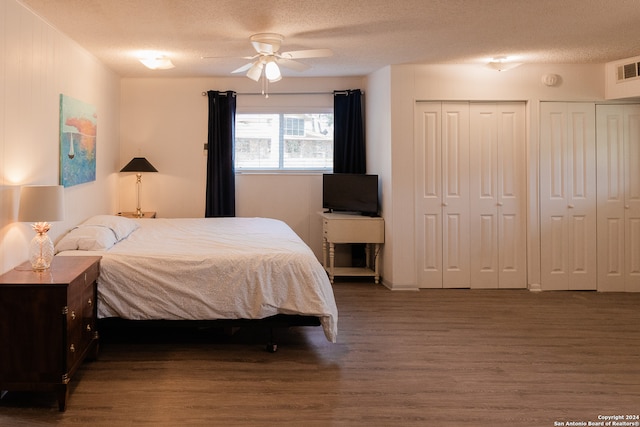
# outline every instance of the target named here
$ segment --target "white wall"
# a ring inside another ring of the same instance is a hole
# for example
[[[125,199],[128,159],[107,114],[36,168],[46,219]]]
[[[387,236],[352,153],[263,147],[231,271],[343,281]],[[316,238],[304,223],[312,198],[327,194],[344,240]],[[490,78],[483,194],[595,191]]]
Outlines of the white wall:
[[[96,106],[98,116],[96,157],[97,161],[96,181],[71,187],[65,189],[66,218],[64,222],[55,222],[49,234],[54,240],[67,229],[93,214],[115,212],[117,199],[118,133],[119,78],[70,39],[53,28],[15,0],[0,0],[0,274],[27,260],[27,246],[34,234],[29,224],[16,222],[19,187],[26,184],[59,184],[59,96],[64,94]]]
[[[392,98],[398,95],[392,91],[391,67],[386,67],[373,73],[367,77],[366,94],[366,121],[367,155],[368,172],[378,174],[380,183],[381,209],[381,215],[385,221],[385,243],[382,248],[381,253],[382,264],[380,270],[384,282],[386,274],[392,278],[394,265],[391,254],[401,255],[403,248],[410,242],[400,242],[391,238],[392,235],[396,234],[395,229],[404,225],[396,221],[394,206],[400,207],[403,211],[411,207],[401,202],[393,203],[393,196],[405,194],[401,192],[392,193],[392,172],[397,169],[393,168],[392,142],[396,129],[392,128],[391,113]],[[401,142],[401,137],[395,139]]]
[[[208,106],[207,97],[201,94],[208,90],[237,91],[237,112],[293,107],[333,108],[332,90],[362,88],[363,78],[286,78],[270,86],[271,95],[268,99],[260,95],[261,85],[245,77],[223,78],[155,78],[126,78],[121,81],[120,168],[135,156],[145,156],[160,172],[143,175],[141,201],[142,209],[156,211],[161,217],[203,217],[205,209],[206,167],[206,155],[203,147],[207,140],[207,120]],[[237,174],[236,179],[236,216],[260,216],[281,219],[291,226],[319,257],[321,256],[321,220],[315,213],[321,210],[321,197],[322,183],[320,174]],[[135,175],[121,173],[119,210],[130,211],[135,209]],[[326,93],[323,95],[277,95],[284,92],[305,93]]]

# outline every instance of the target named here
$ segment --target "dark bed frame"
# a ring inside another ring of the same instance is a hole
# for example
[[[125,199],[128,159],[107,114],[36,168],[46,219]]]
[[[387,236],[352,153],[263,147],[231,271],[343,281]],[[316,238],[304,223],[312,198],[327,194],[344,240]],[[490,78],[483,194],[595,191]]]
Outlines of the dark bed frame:
[[[228,335],[233,334],[237,329],[242,328],[267,329],[269,336],[268,340],[265,346],[266,351],[273,353],[277,351],[277,344],[274,339],[274,329],[282,329],[291,327],[308,326],[321,326],[320,318],[315,316],[293,315],[280,314],[261,319],[228,319],[206,320],[129,320],[115,317],[98,319],[98,331],[109,332],[115,331],[132,330],[138,331],[143,328],[160,330],[170,328],[176,329],[180,328],[203,329],[214,329],[223,330]]]

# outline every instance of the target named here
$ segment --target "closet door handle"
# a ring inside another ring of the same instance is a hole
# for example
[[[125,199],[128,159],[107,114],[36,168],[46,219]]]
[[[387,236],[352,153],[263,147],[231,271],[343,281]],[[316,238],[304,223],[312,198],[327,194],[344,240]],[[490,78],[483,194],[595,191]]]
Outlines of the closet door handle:
[[[568,207],[568,208],[573,209],[574,207],[574,205],[573,204],[569,204]]]
[[[447,207],[448,205],[448,203],[444,202],[442,204],[443,207]]]
[[[503,203],[502,202],[498,202],[497,205],[498,207],[502,207],[503,205]]]
[[[630,209],[630,205],[625,205],[624,208],[626,209]]]

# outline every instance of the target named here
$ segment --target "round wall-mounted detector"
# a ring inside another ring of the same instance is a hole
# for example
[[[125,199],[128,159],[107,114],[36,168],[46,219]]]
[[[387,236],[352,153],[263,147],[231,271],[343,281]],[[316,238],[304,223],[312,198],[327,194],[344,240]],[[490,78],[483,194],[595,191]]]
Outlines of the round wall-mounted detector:
[[[547,86],[554,86],[558,84],[559,80],[559,76],[556,74],[547,74],[542,77],[542,83],[546,85]]]

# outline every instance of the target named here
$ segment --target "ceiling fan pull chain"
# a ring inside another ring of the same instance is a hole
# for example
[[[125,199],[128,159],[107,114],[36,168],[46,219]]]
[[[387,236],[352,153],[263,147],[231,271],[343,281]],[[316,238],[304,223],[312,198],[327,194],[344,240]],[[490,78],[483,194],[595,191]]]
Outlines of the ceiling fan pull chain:
[[[261,76],[262,90],[261,92],[265,97],[267,99],[269,98],[268,91],[268,80],[265,75],[264,72]]]

